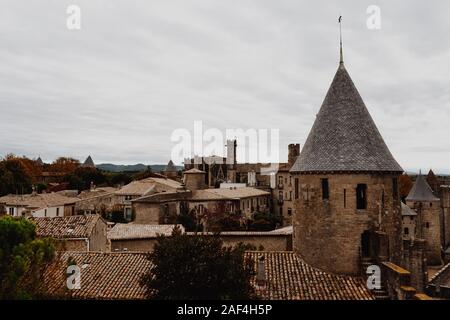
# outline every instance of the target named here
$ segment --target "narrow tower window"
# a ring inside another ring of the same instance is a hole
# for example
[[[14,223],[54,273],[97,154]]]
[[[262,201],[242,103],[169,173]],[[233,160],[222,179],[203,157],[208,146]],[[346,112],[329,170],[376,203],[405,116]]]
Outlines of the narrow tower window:
[[[343,193],[344,201],[344,208],[346,208],[346,190],[345,188]]]
[[[367,187],[366,184],[358,184],[357,187],[356,191],[357,209],[366,209],[367,205],[366,192]]]
[[[294,185],[295,191],[295,199],[298,199],[299,197],[299,179],[297,178],[295,178],[295,187]]]
[[[328,200],[329,198],[329,188],[328,179],[324,178],[325,179],[321,179],[322,191],[322,199],[324,200]]]

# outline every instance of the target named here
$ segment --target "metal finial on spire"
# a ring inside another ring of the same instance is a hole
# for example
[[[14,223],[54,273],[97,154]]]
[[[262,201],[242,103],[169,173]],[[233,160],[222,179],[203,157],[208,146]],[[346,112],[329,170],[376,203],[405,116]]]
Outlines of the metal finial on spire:
[[[343,57],[342,40],[342,33],[341,26],[342,16],[340,15],[338,19],[340,31],[340,64],[343,64]]]

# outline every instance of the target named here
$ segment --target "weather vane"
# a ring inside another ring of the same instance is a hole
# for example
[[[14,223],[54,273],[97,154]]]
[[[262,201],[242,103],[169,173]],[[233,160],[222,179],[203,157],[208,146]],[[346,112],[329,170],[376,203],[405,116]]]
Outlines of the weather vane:
[[[342,15],[340,15],[338,19],[340,34],[340,64],[343,64],[343,58],[342,41],[342,32],[341,27]]]

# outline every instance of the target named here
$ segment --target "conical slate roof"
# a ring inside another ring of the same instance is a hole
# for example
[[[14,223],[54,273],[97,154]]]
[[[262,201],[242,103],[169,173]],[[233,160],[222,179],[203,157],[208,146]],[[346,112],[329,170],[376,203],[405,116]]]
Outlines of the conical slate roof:
[[[323,172],[356,171],[403,172],[403,170],[393,157],[385,143],[347,71],[341,62],[307,139],[299,156],[290,171],[295,172]]]
[[[407,197],[406,198],[407,201],[435,201],[440,200],[433,193],[433,192],[431,188],[423,176],[419,173],[414,184]]]
[[[45,165],[44,164],[44,163],[41,158],[42,157],[38,157],[36,160],[36,163],[41,166]]]
[[[165,170],[163,171],[168,172],[177,172],[177,169],[172,161],[173,160],[170,160],[165,168]]]
[[[83,167],[90,167],[95,168],[95,165],[90,155],[86,158],[86,159],[84,163],[83,162]]]

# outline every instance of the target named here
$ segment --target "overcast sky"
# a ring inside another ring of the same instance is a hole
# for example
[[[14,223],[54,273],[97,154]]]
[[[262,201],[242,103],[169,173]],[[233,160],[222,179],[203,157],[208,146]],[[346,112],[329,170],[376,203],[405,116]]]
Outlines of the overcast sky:
[[[339,30],[337,20],[339,14],[343,14],[344,60],[345,64],[390,150],[405,170],[432,169],[439,172],[450,172],[450,40],[450,1],[337,1],[209,0],[201,1],[111,0],[63,1],[0,0],[0,157],[10,153],[51,161],[60,156],[71,156],[83,160],[90,154],[96,163],[107,162],[126,164],[139,163],[167,163],[174,145],[170,140],[171,133],[178,128],[192,130],[194,120],[202,120],[205,128],[280,128],[281,161],[287,158],[287,144],[295,142],[303,145],[338,65]],[[66,26],[67,8],[71,3],[81,7],[81,30],[68,30]],[[368,30],[366,8],[373,3],[381,8],[381,30]]]

